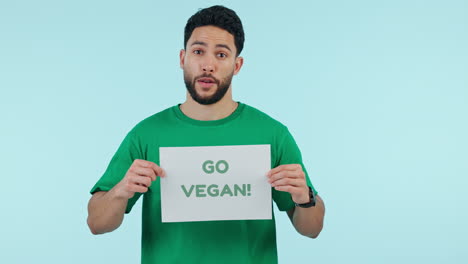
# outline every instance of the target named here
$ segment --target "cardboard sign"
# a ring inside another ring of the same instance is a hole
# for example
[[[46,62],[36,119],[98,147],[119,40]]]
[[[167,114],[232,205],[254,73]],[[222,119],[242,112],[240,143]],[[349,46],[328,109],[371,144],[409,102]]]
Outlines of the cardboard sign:
[[[266,173],[271,169],[270,156],[270,145],[242,145],[236,146],[184,147],[160,147],[160,166],[166,171],[166,177],[160,178],[161,192],[162,222],[176,222],[222,220],[272,219],[271,185],[267,181]]]

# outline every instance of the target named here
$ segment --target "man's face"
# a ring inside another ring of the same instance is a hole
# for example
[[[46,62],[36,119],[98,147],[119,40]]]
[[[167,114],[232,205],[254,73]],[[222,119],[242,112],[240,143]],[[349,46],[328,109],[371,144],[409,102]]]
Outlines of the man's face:
[[[180,55],[180,65],[184,72],[184,79],[187,90],[193,99],[200,104],[207,105],[213,104],[222,99],[230,87],[233,75],[238,73],[242,65],[243,59],[240,57],[236,57],[236,48],[234,42],[234,37],[228,32],[215,26],[204,26],[195,28],[187,43],[186,50],[181,50]]]

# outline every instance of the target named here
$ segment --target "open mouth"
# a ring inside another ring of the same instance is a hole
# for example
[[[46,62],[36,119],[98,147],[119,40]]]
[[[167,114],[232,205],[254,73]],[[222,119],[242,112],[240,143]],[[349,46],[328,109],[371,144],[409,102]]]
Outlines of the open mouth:
[[[204,89],[208,89],[215,85],[216,84],[215,79],[208,77],[203,77],[198,79],[197,78],[197,83]]]
[[[215,80],[212,78],[207,77],[204,77],[200,78],[196,81],[203,83],[215,83]]]

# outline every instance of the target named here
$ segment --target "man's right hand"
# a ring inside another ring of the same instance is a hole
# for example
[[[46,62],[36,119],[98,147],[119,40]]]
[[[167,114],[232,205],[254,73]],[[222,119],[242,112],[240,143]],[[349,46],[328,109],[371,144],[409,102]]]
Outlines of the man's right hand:
[[[100,234],[113,231],[122,223],[128,200],[134,196],[136,192],[141,193],[146,193],[154,180],[158,177],[164,177],[165,173],[164,170],[154,163],[149,161],[136,159],[132,164],[122,180],[109,191],[102,191],[94,193],[89,202],[88,207],[88,225],[93,234]]]
[[[146,193],[151,185],[153,181],[155,181],[157,176],[164,178],[165,174],[164,170],[153,162],[139,159],[135,159],[124,177],[115,187],[115,193],[116,197],[128,199],[132,198],[136,192],[141,193]]]

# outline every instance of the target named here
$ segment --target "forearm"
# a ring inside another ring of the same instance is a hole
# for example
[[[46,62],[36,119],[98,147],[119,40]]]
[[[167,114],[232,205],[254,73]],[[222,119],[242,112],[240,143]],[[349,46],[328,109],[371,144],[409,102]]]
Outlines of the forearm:
[[[98,192],[93,195],[89,202],[88,207],[88,218],[87,222],[90,229],[93,234],[101,234],[112,231],[118,228],[121,224],[123,220],[126,207],[129,200],[125,198],[119,197],[118,198],[113,189],[108,192]]]
[[[317,194],[316,199],[316,204],[314,207],[306,208],[295,207],[295,208],[288,212],[288,214],[296,230],[301,234],[308,237],[315,238],[319,235],[323,227],[324,216],[325,210],[323,201]]]

